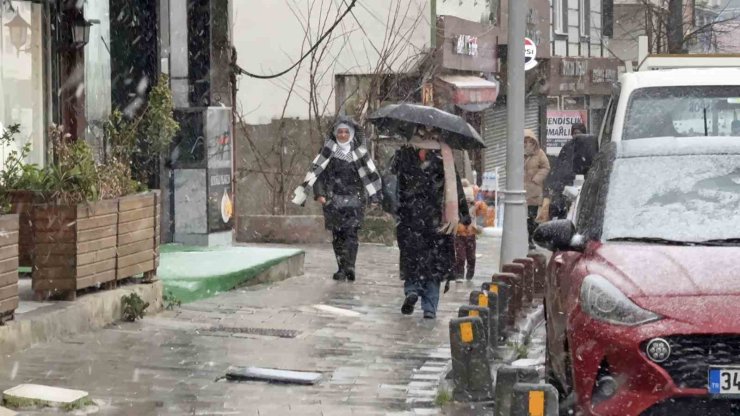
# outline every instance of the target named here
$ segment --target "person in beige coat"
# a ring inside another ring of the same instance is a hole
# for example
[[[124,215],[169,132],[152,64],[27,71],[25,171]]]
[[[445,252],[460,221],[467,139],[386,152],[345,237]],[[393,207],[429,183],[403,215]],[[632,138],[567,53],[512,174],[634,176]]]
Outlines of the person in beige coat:
[[[528,208],[528,215],[527,220],[529,245],[530,249],[535,249],[532,238],[533,233],[537,226],[536,219],[540,208],[543,202],[544,190],[544,183],[549,173],[550,169],[549,161],[545,153],[541,148],[538,140],[534,132],[527,128],[524,132],[525,161],[524,162],[524,185],[526,193],[526,201]]]

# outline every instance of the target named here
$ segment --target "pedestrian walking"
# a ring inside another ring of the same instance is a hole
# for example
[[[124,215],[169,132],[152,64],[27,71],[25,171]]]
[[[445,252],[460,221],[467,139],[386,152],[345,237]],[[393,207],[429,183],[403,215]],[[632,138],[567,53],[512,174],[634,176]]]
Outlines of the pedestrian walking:
[[[397,175],[398,185],[397,238],[400,251],[400,276],[404,281],[405,298],[401,310],[404,315],[411,315],[420,297],[424,319],[436,319],[441,282],[455,279],[453,269],[455,260],[454,235],[460,222],[469,226],[471,222],[460,179],[456,172],[451,147],[441,140],[439,130],[418,127],[409,143],[395,153],[391,170]]]
[[[543,201],[544,183],[550,170],[550,166],[549,161],[545,153],[541,148],[538,140],[533,131],[525,128],[524,135],[525,158],[524,165],[524,185],[526,193],[526,201],[528,208],[528,214],[527,218],[529,249],[536,249],[532,237],[537,225],[536,220]]]
[[[358,234],[364,219],[365,207],[368,202],[379,203],[382,186],[380,177],[365,145],[363,130],[352,119],[343,117],[334,124],[333,129],[321,150],[314,160],[311,169],[307,174],[304,182],[295,190],[294,203],[302,206],[305,202],[308,188],[313,188],[314,199],[323,206],[325,228],[331,232],[333,237],[332,242],[339,270],[333,275],[333,279],[355,281],[356,277],[355,264],[359,245]]]
[[[478,200],[477,195],[479,191],[476,186],[470,184],[466,179],[462,179],[461,181],[472,224],[466,225],[462,223],[458,225],[457,235],[455,237],[455,248],[456,254],[455,273],[456,281],[462,282],[464,278],[468,280],[472,280],[475,274],[476,256],[477,245],[476,240],[481,231],[478,225],[478,219],[484,217],[487,213],[488,206],[483,200]]]
[[[572,139],[566,142],[560,151],[545,182],[544,198],[540,212],[537,219],[538,223],[548,222],[551,219],[566,219],[568,211],[568,202],[564,194],[565,187],[573,185],[576,177],[574,166],[574,160],[575,140],[576,136],[587,134],[587,127],[582,123],[574,123],[571,127],[571,133]]]

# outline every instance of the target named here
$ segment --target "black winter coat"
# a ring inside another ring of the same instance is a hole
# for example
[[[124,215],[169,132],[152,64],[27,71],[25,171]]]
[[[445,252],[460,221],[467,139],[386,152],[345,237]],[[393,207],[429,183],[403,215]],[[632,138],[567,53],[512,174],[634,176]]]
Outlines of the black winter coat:
[[[396,152],[391,169],[398,179],[398,211],[397,238],[400,251],[400,279],[433,279],[439,281],[454,279],[453,268],[455,258],[454,239],[452,235],[441,234],[438,230],[442,224],[442,210],[444,198],[444,170],[440,151],[427,151],[426,162],[420,160],[418,150],[408,147],[404,147]],[[470,216],[459,175],[457,181],[459,200],[459,212],[461,222],[470,223]]]
[[[364,208],[367,202],[364,186],[354,162],[348,162],[332,157],[327,167],[322,173],[314,184],[313,192],[315,198],[325,197],[327,201],[323,208],[325,221],[325,226],[328,231],[352,228],[360,228],[364,219]]]
[[[575,140],[569,140],[562,148],[545,183],[545,195],[551,199],[551,203],[557,206],[565,204],[563,193],[566,186],[572,185],[575,180],[574,161],[574,154]]]

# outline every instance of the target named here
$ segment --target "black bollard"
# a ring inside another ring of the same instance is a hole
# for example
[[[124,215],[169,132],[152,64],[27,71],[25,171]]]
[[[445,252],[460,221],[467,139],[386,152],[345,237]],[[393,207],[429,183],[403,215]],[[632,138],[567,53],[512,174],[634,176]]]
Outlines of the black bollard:
[[[489,357],[493,357],[492,335],[497,335],[491,332],[491,320],[492,318],[490,308],[473,305],[464,305],[459,308],[458,317],[462,318],[467,317],[479,317],[483,321],[484,327],[484,335],[486,339],[486,343],[489,347]],[[492,319],[497,320],[495,316]]]
[[[511,416],[512,397],[514,386],[518,383],[537,383],[539,380],[539,375],[537,371],[534,367],[523,367],[503,366],[498,369],[496,378],[495,397],[496,407],[495,416]]]
[[[449,325],[453,375],[455,384],[454,399],[461,402],[487,402],[493,400],[493,386],[488,356],[488,346],[484,334],[486,330],[481,317],[466,317],[451,320]]]
[[[513,388],[511,408],[510,416],[530,416],[534,415],[541,416],[559,416],[559,401],[558,392],[556,388],[548,384],[517,383]]]

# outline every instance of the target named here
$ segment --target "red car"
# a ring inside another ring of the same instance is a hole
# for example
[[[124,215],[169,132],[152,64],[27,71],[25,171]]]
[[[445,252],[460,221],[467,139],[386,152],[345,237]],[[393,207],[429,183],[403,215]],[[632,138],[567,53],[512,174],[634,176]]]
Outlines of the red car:
[[[595,159],[577,202],[575,220],[555,220],[538,227],[534,241],[554,252],[548,266],[545,304],[547,324],[547,366],[549,382],[556,386],[577,415],[740,415],[740,224],[740,138],[701,137],[697,138],[662,138],[633,140],[609,145]]]

